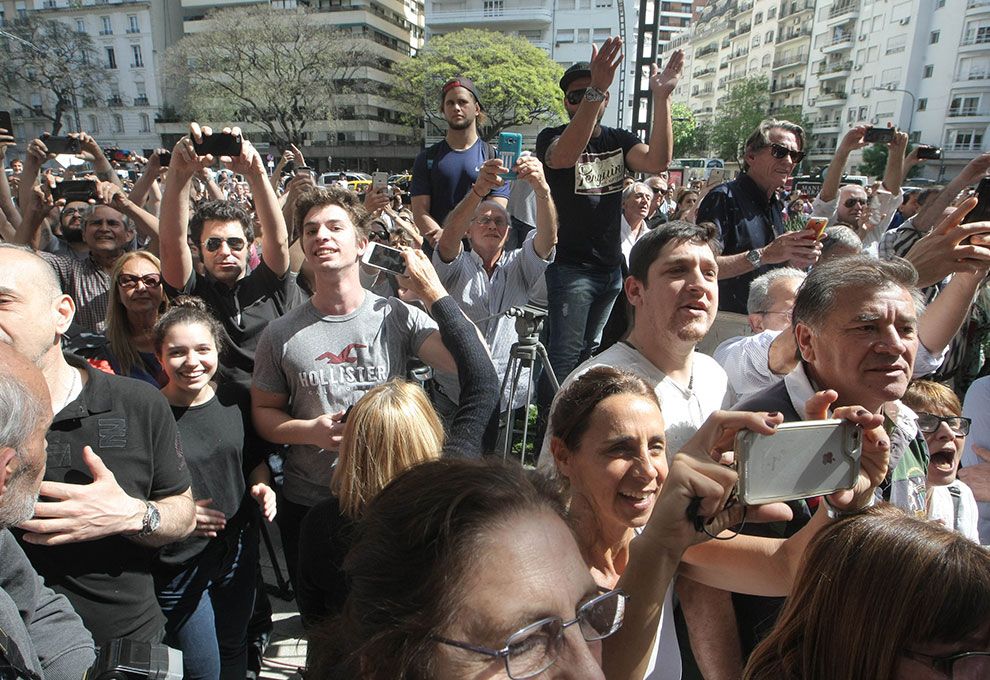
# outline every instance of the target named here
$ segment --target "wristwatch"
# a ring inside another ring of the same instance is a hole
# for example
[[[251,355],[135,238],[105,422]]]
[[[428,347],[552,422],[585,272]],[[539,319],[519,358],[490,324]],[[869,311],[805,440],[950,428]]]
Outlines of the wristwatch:
[[[748,262],[752,265],[754,269],[758,269],[761,265],[762,261],[762,254],[760,250],[756,249],[752,249],[746,253],[745,257]]]
[[[858,514],[869,508],[874,507],[877,502],[877,498],[874,493],[865,505],[859,508],[852,510],[844,510],[837,508],[831,504],[826,496],[821,496],[825,503],[827,517],[832,520],[842,519],[842,518]]]
[[[160,527],[161,521],[160,512],[156,505],[149,501],[144,501],[146,505],[146,511],[142,523],[142,529],[137,535],[140,537],[146,537],[151,535]]]
[[[606,93],[590,86],[585,91],[584,96],[584,100],[589,102],[598,103],[604,101],[606,98]]]

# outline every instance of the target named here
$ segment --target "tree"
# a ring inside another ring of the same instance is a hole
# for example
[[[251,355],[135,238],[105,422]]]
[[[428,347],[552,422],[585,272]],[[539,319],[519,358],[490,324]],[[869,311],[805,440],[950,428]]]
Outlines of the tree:
[[[862,153],[862,161],[859,167],[860,173],[872,177],[881,178],[885,175],[889,149],[888,145],[884,144],[874,144],[863,148]],[[915,176],[920,171],[920,167],[916,165],[908,172],[907,178]],[[910,153],[915,145],[909,143],[905,151],[906,155]]]
[[[442,130],[447,128],[440,112],[440,93],[443,83],[457,75],[462,75],[471,79],[479,91],[488,122],[479,133],[486,139],[490,139],[506,128],[530,124],[539,120],[553,122],[564,118],[563,97],[558,85],[563,70],[544,51],[523,38],[484,30],[466,29],[434,38],[414,57],[394,64],[392,71],[396,81],[393,95],[405,105],[407,121],[418,127],[424,116]]]
[[[718,104],[716,117],[712,126],[711,146],[721,159],[734,160],[739,158],[743,143],[768,114],[769,90],[768,79],[764,76],[758,76],[743,79],[733,86],[724,100]]]
[[[0,90],[15,103],[52,122],[51,134],[57,135],[63,127],[63,116],[70,111],[74,111],[78,130],[78,107],[83,101],[100,97],[103,83],[107,81],[106,69],[95,55],[93,40],[86,34],[76,31],[61,21],[42,18],[32,12],[23,17],[16,19],[5,26],[4,32],[10,35],[0,38],[6,56],[0,60]],[[42,93],[42,103],[39,109],[30,99],[31,94]]]
[[[671,107],[671,113],[673,129],[674,157],[685,157],[698,151],[696,136],[698,129],[698,125],[693,113],[688,106],[677,101]]]
[[[242,122],[256,125],[267,131],[272,141],[282,146],[292,143],[301,146],[304,132],[311,123],[333,121],[340,94],[356,91],[351,82],[359,68],[378,63],[365,42],[314,20],[314,13],[306,9],[278,10],[266,5],[262,7],[221,9],[208,14],[210,28],[183,38],[167,51],[165,72],[170,84],[179,93],[185,113],[192,119]]]

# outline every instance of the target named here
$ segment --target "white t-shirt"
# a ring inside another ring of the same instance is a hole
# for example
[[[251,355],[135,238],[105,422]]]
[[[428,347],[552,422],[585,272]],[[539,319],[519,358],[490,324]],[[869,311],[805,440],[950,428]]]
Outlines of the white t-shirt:
[[[972,490],[962,481],[957,479],[948,485],[943,486],[929,487],[928,514],[930,519],[940,522],[949,529],[956,529],[967,538],[977,543],[981,542],[977,530],[978,510]],[[953,497],[954,493],[958,494],[958,503],[959,513],[956,515],[956,501]]]

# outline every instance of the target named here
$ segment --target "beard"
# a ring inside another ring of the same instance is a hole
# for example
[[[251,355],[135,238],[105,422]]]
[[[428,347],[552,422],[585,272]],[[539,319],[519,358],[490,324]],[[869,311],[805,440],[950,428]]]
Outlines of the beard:
[[[8,480],[7,487],[0,505],[0,529],[15,526],[33,517],[38,496],[38,489],[33,486],[39,471],[37,466],[29,466],[22,463]]]
[[[468,129],[474,125],[474,119],[468,119],[466,118],[461,121],[457,122],[448,121],[448,125],[449,129],[454,130],[464,130]]]
[[[62,238],[69,243],[75,244],[79,244],[83,243],[83,234],[81,229],[77,227],[69,227],[63,225],[61,230],[62,232]]]

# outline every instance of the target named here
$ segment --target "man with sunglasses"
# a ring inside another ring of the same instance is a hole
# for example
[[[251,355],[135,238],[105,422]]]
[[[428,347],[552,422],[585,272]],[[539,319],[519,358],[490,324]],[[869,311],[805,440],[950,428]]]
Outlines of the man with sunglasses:
[[[863,138],[871,126],[859,125],[849,130],[842,138],[825,173],[825,177],[820,191],[814,200],[812,215],[830,218],[829,226],[841,224],[851,227],[857,233],[867,251],[875,254],[880,240],[893,219],[901,199],[901,184],[904,173],[904,160],[908,136],[905,132],[895,131],[892,141],[888,143],[887,163],[882,183],[874,190],[872,199],[864,187],[857,184],[840,185],[850,152],[869,145]]]
[[[741,175],[712,189],[698,206],[696,223],[711,222],[720,230],[723,249],[718,259],[719,269],[720,310],[746,315],[746,302],[751,281],[771,268],[788,264],[799,269],[805,269],[816,262],[821,251],[814,234],[809,231],[785,232],[783,212],[784,206],[777,194],[804,157],[804,129],[794,123],[773,118],[764,120],[745,142]]]
[[[192,122],[190,135],[180,140],[174,147],[161,208],[161,251],[162,273],[169,295],[188,294],[200,296],[223,325],[227,336],[218,372],[222,380],[233,381],[249,390],[254,364],[254,352],[261,332],[269,322],[281,316],[301,299],[300,291],[289,271],[288,236],[285,221],[262,159],[251,143],[244,139],[240,156],[221,159],[226,167],[244,176],[253,194],[256,213],[262,230],[261,263],[251,271],[248,265],[249,248],[254,238],[251,216],[234,201],[209,201],[200,204],[190,219],[189,210],[192,178],[203,168],[211,166],[215,160],[211,155],[199,156],[193,147],[193,140],[199,141],[212,135],[212,130]],[[203,276],[196,274],[188,236],[197,244],[205,272]]]
[[[559,83],[570,122],[542,130],[537,137],[536,154],[545,167],[546,176],[560,219],[556,256],[546,273],[549,308],[549,339],[547,346],[550,362],[557,376],[568,376],[579,363],[596,353],[606,321],[622,286],[621,220],[623,179],[627,171],[657,173],[666,170],[673,155],[673,138],[669,99],[678,81],[685,56],[679,49],[674,52],[663,70],[652,64],[649,84],[652,95],[654,121],[648,145],[641,142],[635,134],[600,124],[609,99],[608,91],[616,71],[623,63],[621,38],[607,39],[599,49],[593,46],[591,62],[578,62],[566,70]],[[540,403],[548,406],[553,394],[547,379],[541,381]]]

